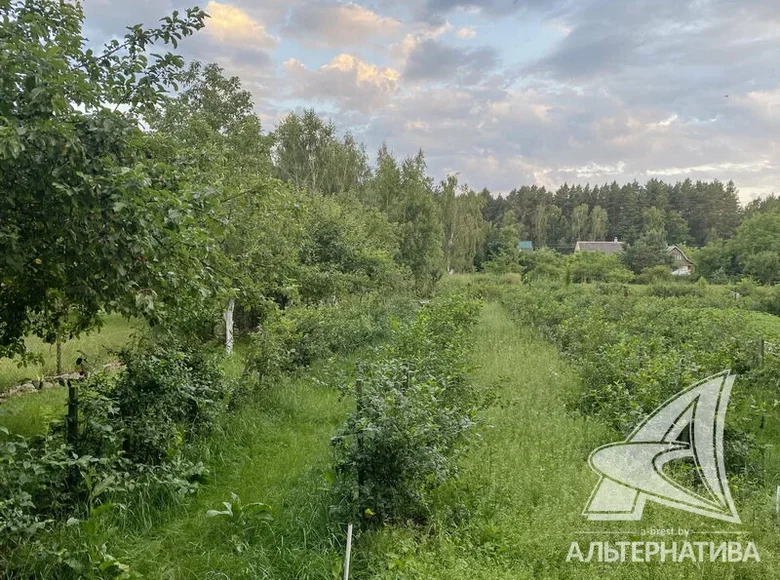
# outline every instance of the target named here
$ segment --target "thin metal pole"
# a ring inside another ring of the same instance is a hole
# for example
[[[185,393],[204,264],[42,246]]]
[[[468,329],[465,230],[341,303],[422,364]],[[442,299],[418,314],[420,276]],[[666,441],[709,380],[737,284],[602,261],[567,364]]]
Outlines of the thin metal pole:
[[[347,539],[346,548],[343,580],[349,580],[349,576],[351,555],[352,542],[353,524],[349,522],[347,532]]]

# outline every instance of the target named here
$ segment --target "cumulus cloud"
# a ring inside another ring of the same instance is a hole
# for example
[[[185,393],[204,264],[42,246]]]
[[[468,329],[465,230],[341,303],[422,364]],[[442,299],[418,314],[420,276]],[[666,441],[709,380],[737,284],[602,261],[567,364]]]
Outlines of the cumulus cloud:
[[[284,31],[305,44],[317,47],[326,46],[337,47],[358,45],[392,37],[399,32],[402,23],[395,18],[382,16],[363,6],[350,2],[341,2],[335,3],[318,0],[301,6],[293,11]]]
[[[210,15],[205,30],[208,35],[216,41],[225,44],[242,47],[250,47],[264,49],[273,49],[280,40],[267,32],[265,25],[252,18],[249,14],[235,6],[221,3],[211,0],[206,7],[206,12]]]
[[[368,112],[386,103],[398,89],[400,73],[393,68],[367,63],[353,55],[341,53],[328,63],[314,70],[307,68],[301,61],[290,59],[284,63],[284,67],[293,84],[293,92],[296,97],[317,100],[328,100],[338,103],[344,108]]]
[[[213,0],[206,9],[213,15],[206,31],[182,44],[186,56],[222,63],[230,74],[239,74],[254,93],[260,112],[271,116],[285,113],[293,97],[297,105],[322,106],[342,130],[353,130],[373,149],[386,140],[401,156],[424,148],[431,171],[439,177],[453,169],[472,185],[502,192],[529,182],[554,187],[565,181],[600,183],[654,177],[735,180],[745,198],[780,187],[780,89],[774,72],[780,43],[780,3],[763,0],[640,0],[617,3],[611,0],[319,0]],[[123,33],[123,25],[144,22],[148,25],[172,10],[186,7],[181,0],[86,0],[87,28],[91,38]],[[541,42],[531,46],[521,38],[507,37],[507,24],[516,24],[523,34],[532,27]]]

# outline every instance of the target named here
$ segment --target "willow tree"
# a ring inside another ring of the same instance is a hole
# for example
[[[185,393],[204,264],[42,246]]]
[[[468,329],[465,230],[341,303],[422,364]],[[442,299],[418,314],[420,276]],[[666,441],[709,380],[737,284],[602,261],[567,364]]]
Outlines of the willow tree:
[[[457,177],[451,175],[445,180],[441,182],[437,195],[441,212],[444,235],[443,244],[444,264],[446,271],[472,271],[474,267],[474,260],[487,235],[488,225],[483,216],[482,210],[486,202],[484,197],[464,187],[458,195],[458,182]]]

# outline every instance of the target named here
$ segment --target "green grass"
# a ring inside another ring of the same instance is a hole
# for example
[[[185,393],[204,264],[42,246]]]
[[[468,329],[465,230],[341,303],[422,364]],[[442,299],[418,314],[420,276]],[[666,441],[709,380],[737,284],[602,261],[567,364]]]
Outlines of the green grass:
[[[67,388],[56,387],[42,391],[15,396],[0,404],[0,427],[5,427],[13,434],[27,437],[44,434],[51,423],[64,418],[66,411]]]
[[[587,552],[588,541],[638,540],[637,529],[685,528],[700,531],[731,529],[715,521],[648,503],[643,522],[587,522],[580,514],[598,478],[587,465],[588,454],[599,445],[619,439],[613,431],[565,406],[581,389],[576,373],[555,348],[512,321],[500,306],[488,303],[476,333],[476,379],[483,384],[500,383],[497,400],[487,411],[483,437],[464,459],[461,480],[440,490],[436,500],[436,517],[430,527],[387,527],[355,538],[353,580],[470,579],[772,579],[780,577],[780,527],[775,519],[772,490],[733,489],[744,524],[734,529],[750,532],[738,540],[756,542],[762,558],[761,564],[630,564],[566,563],[566,555],[572,541],[579,540]],[[325,476],[333,461],[329,441],[349,413],[350,401],[340,401],[337,393],[313,380],[331,377],[349,366],[349,360],[316,366],[297,377],[283,378],[258,400],[225,418],[220,428],[196,453],[213,473],[196,498],[176,503],[168,501],[130,502],[127,511],[113,519],[106,536],[110,553],[129,565],[140,577],[154,579],[339,579],[345,531],[331,517],[330,507],[334,500]],[[244,503],[258,501],[271,505],[275,519],[247,538],[236,538],[237,530],[206,517],[206,510],[218,508],[236,492]],[[736,537],[704,534],[695,539],[718,542]],[[234,375],[241,366],[233,359],[228,370]]]
[[[741,496],[738,506],[745,525],[737,529],[752,532],[738,539],[756,541],[763,563],[645,564],[598,564],[566,563],[566,555],[572,541],[579,540],[587,552],[588,541],[640,540],[629,532],[652,528],[684,528],[704,531],[730,529],[709,520],[649,503],[642,522],[588,522],[580,514],[598,478],[587,466],[588,454],[600,444],[616,440],[616,436],[595,422],[566,411],[564,403],[579,387],[576,376],[555,350],[509,320],[499,305],[487,305],[477,338],[478,379],[485,383],[505,377],[497,404],[490,409],[483,443],[471,452],[465,462],[461,484],[454,490],[443,490],[441,503],[452,504],[450,499],[459,498],[468,511],[448,516],[456,525],[436,526],[429,530],[387,528],[363,538],[358,548],[356,578],[387,579],[487,579],[633,578],[780,578],[778,526],[774,521],[771,490],[752,496]],[[722,542],[724,535],[701,535],[696,540]],[[622,535],[598,535],[600,531],[618,532]],[[576,532],[598,532],[592,535],[580,535]]]
[[[45,433],[49,424],[53,421],[62,419],[66,412],[66,390],[60,386],[38,392],[26,393],[12,396],[0,403],[0,427],[6,427],[11,433],[27,436],[37,435]],[[105,363],[116,359],[114,352],[127,345],[134,333],[142,331],[143,327],[139,321],[129,321],[118,315],[108,315],[101,329],[63,344],[62,353],[63,372],[76,371],[75,362],[81,355],[85,357],[90,369],[98,369]],[[43,343],[40,339],[32,338],[27,341],[31,351],[44,357],[43,365],[32,365],[20,368],[13,359],[0,359],[0,392],[12,386],[41,377],[56,374],[56,346]]]
[[[112,352],[120,349],[128,343],[132,334],[143,328],[141,322],[128,320],[119,315],[106,315],[103,327],[98,330],[66,342],[62,345],[62,358],[63,372],[77,371],[75,361],[83,355],[91,368],[97,368],[115,358]],[[43,356],[43,364],[38,364],[19,367],[15,359],[0,358],[0,392],[10,387],[45,376],[56,375],[56,346],[45,343],[37,337],[29,337],[26,342],[30,353]]]
[[[227,417],[220,430],[199,453],[214,475],[195,499],[188,503],[145,516],[148,524],[138,529],[137,525],[119,526],[111,540],[111,552],[144,578],[156,579],[215,578],[330,578],[340,564],[341,536],[331,522],[329,508],[332,502],[325,474],[331,466],[330,438],[345,419],[350,403],[340,400],[336,392],[315,382],[309,377],[283,379],[270,389],[262,399]],[[261,501],[271,506],[275,520],[260,528],[247,543],[235,541],[231,529],[218,521],[205,518],[208,509],[222,509],[222,501],[229,501],[231,492],[238,494],[243,503]],[[321,376],[330,372],[321,366],[314,374]]]

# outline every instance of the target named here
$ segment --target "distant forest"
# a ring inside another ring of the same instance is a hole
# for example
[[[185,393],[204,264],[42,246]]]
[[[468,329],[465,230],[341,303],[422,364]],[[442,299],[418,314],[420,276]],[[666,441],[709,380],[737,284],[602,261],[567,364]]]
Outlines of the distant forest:
[[[499,227],[507,212],[512,211],[529,239],[538,247],[545,246],[564,251],[572,249],[577,240],[618,240],[633,243],[645,230],[665,230],[668,243],[701,246],[718,239],[729,238],[735,233],[744,213],[739,201],[737,188],[732,181],[725,184],[719,181],[706,182],[686,180],[672,185],[653,178],[644,185],[635,181],[621,186],[615,182],[599,186],[565,184],[553,192],[537,186],[524,186],[513,190],[505,197],[493,197],[485,190],[484,218]],[[757,209],[771,203],[778,203],[775,199],[752,202],[745,211]]]

